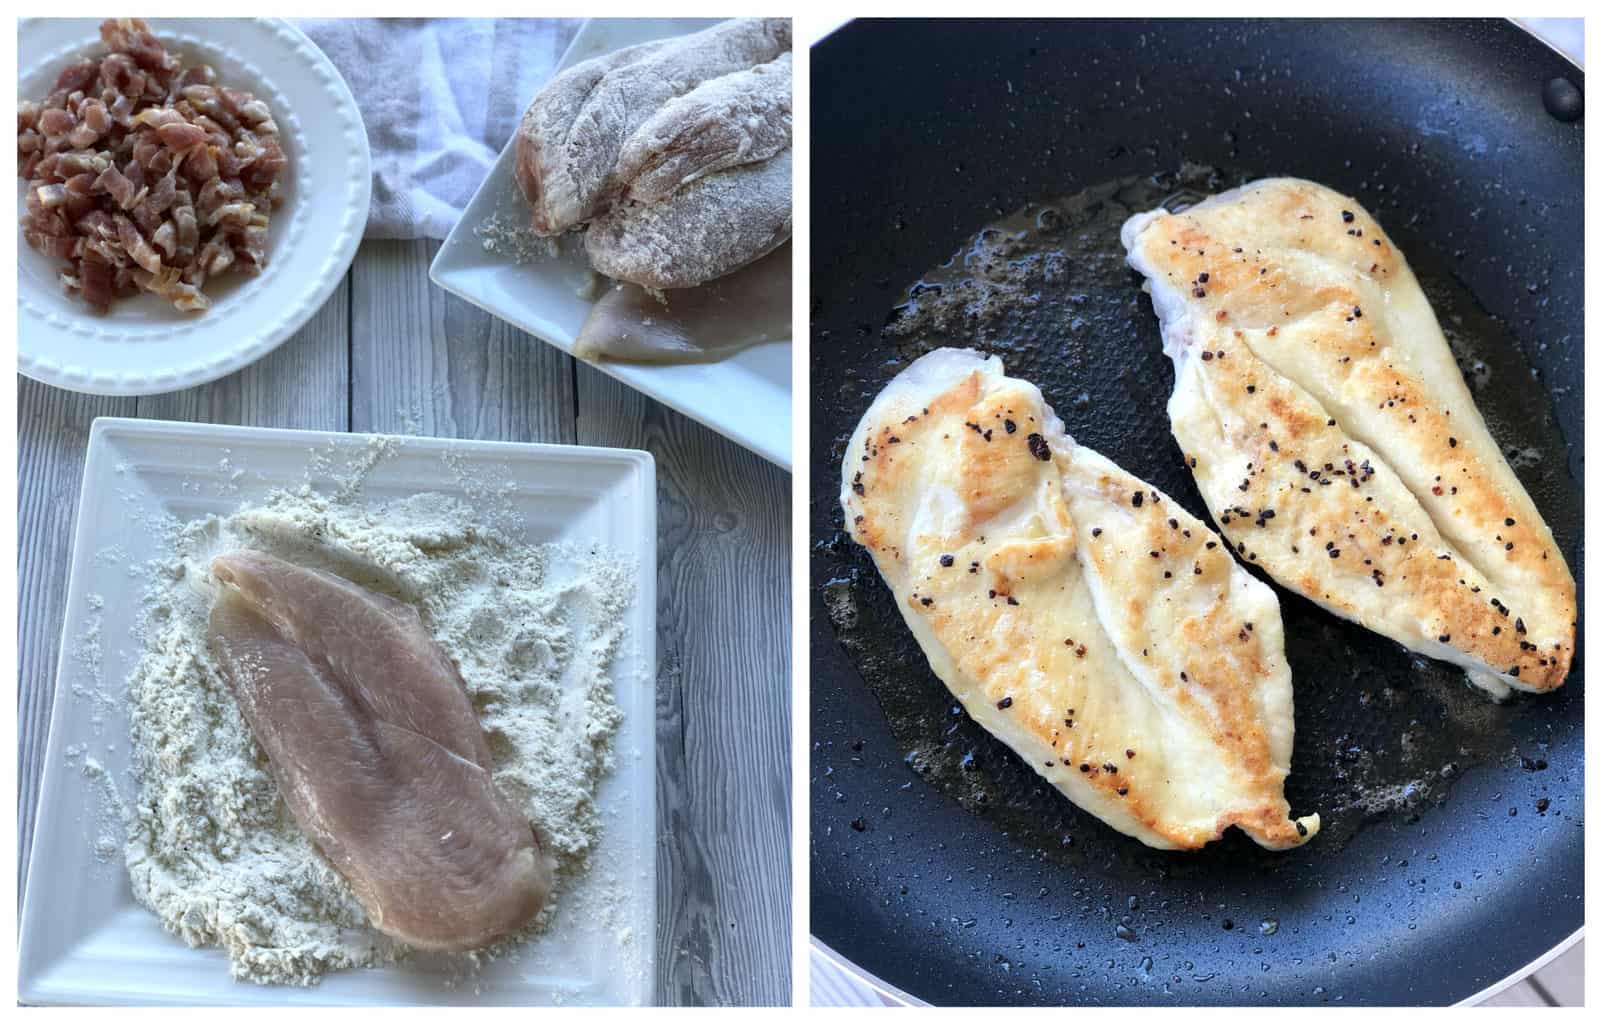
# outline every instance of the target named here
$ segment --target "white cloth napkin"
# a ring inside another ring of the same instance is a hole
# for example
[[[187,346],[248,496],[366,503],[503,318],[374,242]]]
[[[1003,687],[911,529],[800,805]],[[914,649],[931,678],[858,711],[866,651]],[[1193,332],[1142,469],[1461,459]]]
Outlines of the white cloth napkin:
[[[550,77],[582,22],[576,19],[299,19],[295,23],[324,51],[349,84],[363,116],[372,154],[373,186],[366,236],[382,238],[445,238],[516,127],[530,99]]]

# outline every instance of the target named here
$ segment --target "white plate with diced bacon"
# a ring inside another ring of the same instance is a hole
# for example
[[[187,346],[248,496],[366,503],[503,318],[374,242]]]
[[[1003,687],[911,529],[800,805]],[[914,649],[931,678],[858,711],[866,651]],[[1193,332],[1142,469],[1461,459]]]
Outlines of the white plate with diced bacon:
[[[103,395],[142,395],[172,391],[216,380],[255,361],[284,341],[321,307],[346,273],[361,240],[371,198],[371,158],[359,109],[340,73],[301,31],[279,19],[152,19],[149,24],[81,19],[28,19],[19,24],[18,369],[25,375],[62,388]]]

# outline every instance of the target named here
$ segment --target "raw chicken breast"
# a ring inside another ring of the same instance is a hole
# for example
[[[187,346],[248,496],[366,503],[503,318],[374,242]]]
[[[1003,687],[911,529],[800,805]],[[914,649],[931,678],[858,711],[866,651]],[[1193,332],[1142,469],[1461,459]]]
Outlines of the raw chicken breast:
[[[247,550],[218,556],[210,569],[221,590],[210,620],[210,646],[269,762],[294,819],[349,882],[376,928],[421,949],[458,950],[478,948],[519,929],[541,909],[551,891],[551,867],[528,821],[499,796],[490,773],[489,748],[454,666],[425,631],[415,609],[335,576]]]
[[[1173,430],[1209,507],[1240,558],[1259,564],[1283,585],[1417,652],[1461,665],[1474,684],[1499,697],[1512,688],[1541,692],[1563,684],[1573,655],[1576,608],[1573,578],[1547,527],[1484,425],[1431,309],[1405,260],[1371,216],[1357,203],[1315,183],[1271,178],[1213,198],[1178,215],[1159,210],[1133,217],[1122,230],[1130,264],[1145,275],[1177,380],[1168,408]]]
[[[1069,437],[1034,385],[1004,376],[1001,361],[969,350],[941,349],[916,361],[884,388],[858,425],[844,459],[842,502],[850,535],[869,550],[933,669],[971,715],[1075,803],[1114,828],[1155,848],[1198,849],[1234,824],[1271,850],[1296,847],[1318,832],[1317,814],[1292,820],[1283,792],[1293,743],[1292,688],[1276,598],[1232,560],[1215,534],[1170,499]]]
[[[720,358],[748,346],[791,337],[791,246],[788,242],[768,255],[729,274],[696,287],[654,293],[631,283],[619,283],[595,303],[574,345],[572,354],[578,358],[661,363],[697,362]]]

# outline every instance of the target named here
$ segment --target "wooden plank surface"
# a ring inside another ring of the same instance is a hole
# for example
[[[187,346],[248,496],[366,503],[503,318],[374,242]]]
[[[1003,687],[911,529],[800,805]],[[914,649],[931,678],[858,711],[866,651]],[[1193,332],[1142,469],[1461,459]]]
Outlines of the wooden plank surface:
[[[658,898],[659,998],[666,1003],[788,1004],[790,997],[789,753],[790,637],[789,624],[790,476],[769,463],[586,365],[577,366],[578,443],[647,449],[656,460],[658,491]]]
[[[1578,1007],[1584,1005],[1584,939],[1529,978],[1486,1000],[1482,1005],[1491,1006],[1546,1007]]]
[[[786,1003],[790,1000],[789,476],[733,444],[429,284],[426,271],[437,242],[365,242],[347,279],[303,330],[265,360],[222,381],[180,393],[141,399],[100,399],[19,380],[19,835],[19,910],[24,889],[62,624],[72,531],[89,423],[98,415],[122,415],[240,424],[647,448],[657,459],[659,538],[658,824],[658,1003]]]
[[[352,319],[366,328],[353,334],[352,430],[523,442],[575,443],[572,358],[430,284],[425,272],[440,244],[432,241],[374,241],[364,244],[361,258],[353,268]]]

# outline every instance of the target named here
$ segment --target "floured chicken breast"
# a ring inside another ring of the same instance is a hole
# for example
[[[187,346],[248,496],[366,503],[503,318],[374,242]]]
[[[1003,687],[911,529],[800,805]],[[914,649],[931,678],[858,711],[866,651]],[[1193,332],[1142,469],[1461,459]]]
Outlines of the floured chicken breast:
[[[745,164],[698,178],[658,204],[644,205],[630,203],[616,206],[592,223],[585,235],[586,251],[594,269],[609,277],[654,289],[681,289],[695,287],[725,275],[768,254],[791,238],[793,220],[791,200],[792,150],[788,148],[762,162]]]
[[[582,224],[606,209],[632,182],[617,175],[617,161],[636,132],[645,125],[654,138],[661,130],[660,115],[665,105],[694,92],[704,84],[775,60],[791,48],[791,21],[781,18],[745,18],[726,21],[696,33],[626,48],[573,66],[555,77],[530,104],[517,130],[516,178],[533,211],[532,226],[539,234],[557,234]],[[629,169],[636,174],[644,170],[645,157],[637,156]],[[681,128],[666,136],[673,140],[685,131]]]
[[[1271,178],[1225,193],[1176,215],[1159,210],[1133,217],[1122,230],[1130,265],[1145,275],[1177,379],[1169,407],[1172,428],[1210,509],[1240,558],[1260,565],[1284,586],[1417,652],[1461,665],[1473,683],[1497,697],[1515,689],[1544,692],[1563,684],[1573,655],[1576,609],[1574,581],[1551,533],[1485,427],[1429,305],[1407,263],[1372,217],[1357,203],[1315,183]]]
[[[376,928],[421,949],[475,949],[517,931],[538,913],[552,890],[552,868],[527,820],[499,795],[492,780],[488,744],[454,665],[424,629],[415,609],[328,573],[300,567],[247,549],[216,557],[210,571],[222,588],[210,618],[210,645],[296,821],[348,882]]]
[[[622,147],[613,176],[627,184],[627,200],[644,205],[665,200],[681,187],[705,175],[770,158],[791,146],[792,55],[786,51],[773,61],[707,81],[691,91],[668,102],[639,127]]]
[[[1080,807],[1153,848],[1198,849],[1234,824],[1267,849],[1295,848],[1319,830],[1317,814],[1292,820],[1283,793],[1293,742],[1292,688],[1276,598],[1232,560],[1219,538],[1163,494],[1071,439],[1033,384],[1004,376],[1001,360],[968,350],[942,349],[923,357],[897,376],[874,401],[852,437],[844,462],[842,500],[849,532],[871,552],[932,668],[972,716]]]

